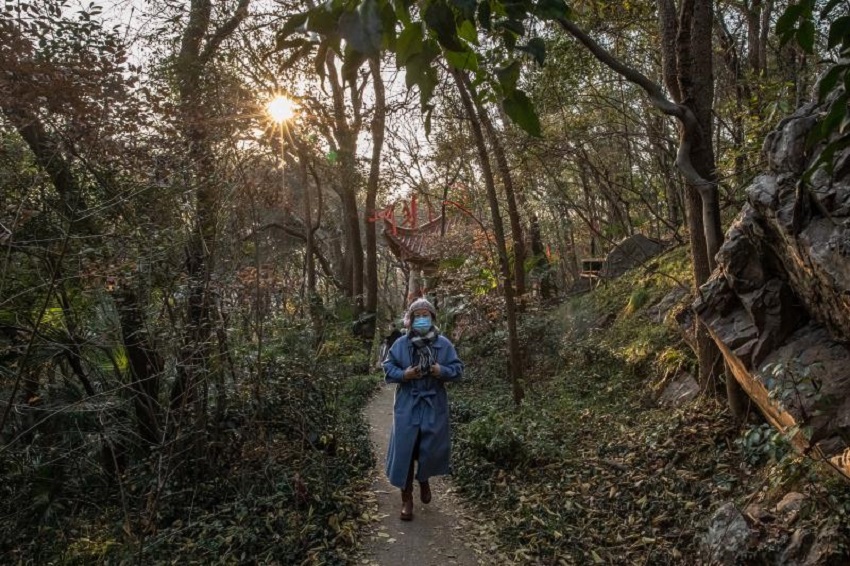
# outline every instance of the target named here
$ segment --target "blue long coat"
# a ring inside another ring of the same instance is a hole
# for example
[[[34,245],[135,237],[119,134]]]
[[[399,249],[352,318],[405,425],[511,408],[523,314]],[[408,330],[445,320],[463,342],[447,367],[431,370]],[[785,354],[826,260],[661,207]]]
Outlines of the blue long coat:
[[[448,474],[450,470],[450,435],[448,401],[444,382],[458,381],[462,376],[463,366],[452,343],[441,334],[432,345],[436,361],[441,367],[440,378],[430,377],[402,382],[404,370],[414,363],[414,346],[406,335],[396,340],[383,364],[386,382],[398,384],[395,395],[393,426],[390,438],[386,464],[386,473],[391,484],[404,489],[417,435],[420,435],[419,464],[416,474],[417,481],[426,481],[432,476]]]

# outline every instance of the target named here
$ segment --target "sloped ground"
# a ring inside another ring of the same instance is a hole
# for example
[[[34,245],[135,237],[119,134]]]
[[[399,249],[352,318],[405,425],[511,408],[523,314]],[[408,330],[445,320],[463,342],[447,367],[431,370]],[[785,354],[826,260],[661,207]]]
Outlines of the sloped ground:
[[[648,268],[642,268],[600,290],[553,309],[527,313],[522,324],[527,353],[527,396],[521,409],[513,408],[504,369],[503,336],[489,331],[463,344],[468,380],[452,391],[455,440],[455,480],[461,492],[497,521],[500,549],[518,564],[605,563],[693,564],[725,559],[730,563],[848,563],[850,490],[819,463],[789,451],[785,439],[754,419],[741,429],[732,423],[721,401],[705,396],[675,408],[663,408],[655,401],[663,385],[678,373],[693,369],[693,358],[666,316],[648,313],[684,278],[682,252],[673,252]],[[710,555],[702,543],[713,513],[728,501],[742,511],[748,528],[746,542],[734,556]],[[789,492],[799,493],[792,513],[778,502]]]

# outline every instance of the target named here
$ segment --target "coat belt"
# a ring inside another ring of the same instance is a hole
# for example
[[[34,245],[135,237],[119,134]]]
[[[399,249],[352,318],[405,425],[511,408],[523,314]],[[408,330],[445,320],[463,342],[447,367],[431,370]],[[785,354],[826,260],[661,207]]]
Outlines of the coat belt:
[[[412,389],[411,394],[414,400],[412,413],[413,413],[413,425],[421,425],[421,412],[424,407],[420,404],[424,402],[431,410],[430,415],[429,424],[433,425],[435,422],[435,412],[434,399],[437,393],[435,389],[425,390]]]

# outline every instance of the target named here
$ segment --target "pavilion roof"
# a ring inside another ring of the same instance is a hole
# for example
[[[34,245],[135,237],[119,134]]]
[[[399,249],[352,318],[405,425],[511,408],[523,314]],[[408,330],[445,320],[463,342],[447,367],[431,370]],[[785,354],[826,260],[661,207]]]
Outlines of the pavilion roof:
[[[440,215],[432,220],[415,228],[397,226],[390,220],[385,218],[383,234],[386,239],[393,254],[401,260],[420,265],[432,265],[437,263],[442,255],[440,247],[441,233],[447,233],[456,222],[455,215],[445,215],[445,231],[442,231],[444,216]]]

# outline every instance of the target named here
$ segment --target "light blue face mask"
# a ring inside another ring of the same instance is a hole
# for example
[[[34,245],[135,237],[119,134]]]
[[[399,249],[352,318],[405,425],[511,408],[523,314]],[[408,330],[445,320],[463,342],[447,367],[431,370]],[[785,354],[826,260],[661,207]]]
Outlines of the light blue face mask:
[[[412,326],[412,328],[419,333],[423,334],[429,330],[431,326],[431,318],[428,316],[415,317]]]

